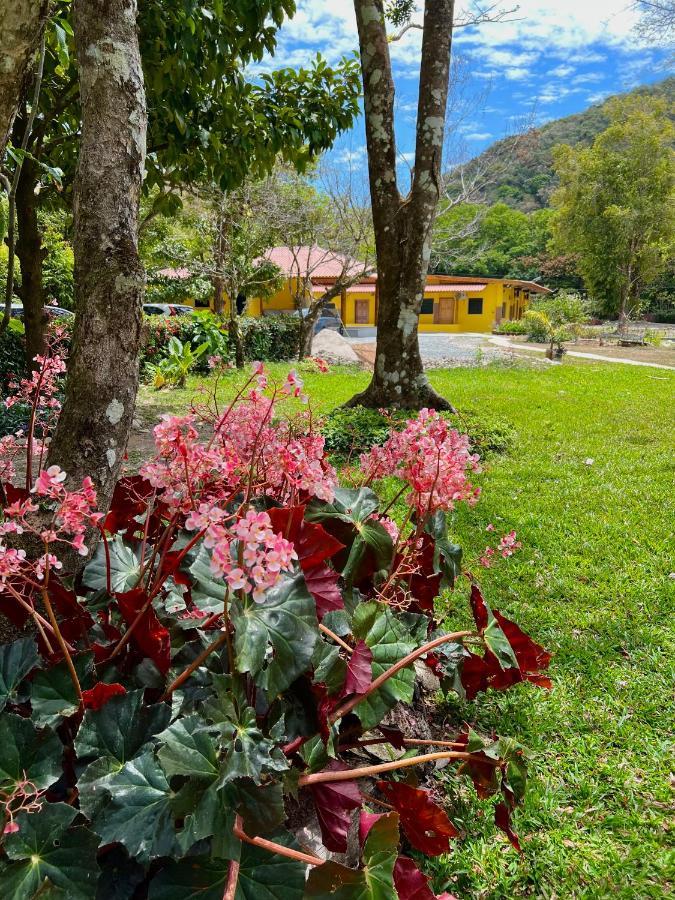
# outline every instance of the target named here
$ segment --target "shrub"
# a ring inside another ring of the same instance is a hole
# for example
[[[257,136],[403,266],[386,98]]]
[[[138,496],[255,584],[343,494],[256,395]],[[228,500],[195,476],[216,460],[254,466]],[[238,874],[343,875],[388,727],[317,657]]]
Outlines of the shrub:
[[[505,321],[500,323],[496,330],[497,334],[514,335],[523,335],[528,333],[528,327],[525,319],[519,319],[521,320]]]
[[[287,315],[255,317],[241,316],[240,324],[245,356],[249,360],[281,361],[296,358],[299,350],[300,334],[301,323],[299,317]]]
[[[25,375],[27,368],[24,327],[21,322],[11,319],[6,330],[0,336],[0,393],[3,397],[7,395],[9,383]]]
[[[383,411],[360,407],[348,408],[337,408],[323,418],[320,425],[327,452],[342,458],[356,457],[377,445],[383,444],[390,436],[393,430],[400,430],[405,425],[410,413],[400,410]],[[481,455],[488,453],[506,453],[515,441],[515,433],[511,425],[503,420],[470,412],[456,417],[452,414],[443,414],[444,418],[460,427],[468,436],[472,451]]]
[[[399,703],[410,704],[417,686],[414,662],[422,659],[444,687],[472,700],[487,689],[502,690],[527,680],[547,688],[548,653],[486,602],[472,575],[469,600],[474,626],[447,633],[433,614],[435,597],[454,586],[461,571],[461,549],[450,540],[448,517],[455,505],[478,500],[470,479],[478,467],[467,440],[435,413],[423,412],[363,459],[363,484],[341,488],[308,416],[284,417],[282,401],[303,388],[296,375],[270,388],[259,366],[246,387],[225,413],[215,408],[181,417],[166,416],[155,430],[157,455],[135,476],[119,481],[105,521],[96,512],[92,481],[70,491],[58,466],[37,472],[33,493],[5,484],[3,535],[46,539],[47,544],[23,556],[10,545],[0,544],[3,611],[19,625],[31,618],[36,633],[0,649],[0,725],[0,795],[5,819],[0,845],[2,895],[34,897],[44,886],[35,853],[45,855],[50,890],[84,898],[119,894],[149,897],[269,895],[294,900],[310,897],[367,897],[375,870],[379,896],[405,899],[427,890],[425,878],[405,851],[416,851],[420,859],[447,853],[458,832],[440,800],[426,785],[396,780],[396,773],[444,759],[444,778],[468,779],[482,798],[495,797],[494,821],[520,849],[510,816],[526,790],[526,754],[510,739],[483,737],[467,726],[437,742],[431,754],[419,738],[386,720]],[[354,812],[359,814],[363,867],[350,868],[298,850],[284,803],[291,796],[315,809],[325,850],[344,854]],[[410,515],[398,527],[387,517],[371,485],[383,478],[398,478]],[[87,555],[85,538],[95,528],[103,536],[80,578],[73,581],[72,549]],[[512,532],[497,547],[507,557],[520,546]],[[367,748],[381,743],[387,762],[374,764]],[[19,448],[10,441],[1,447],[5,460]]]
[[[196,365],[205,354],[208,348],[208,342],[203,343],[193,350],[190,344],[181,342],[177,337],[172,336],[169,341],[164,355],[156,365],[149,364],[148,369],[153,381],[153,385],[157,390],[166,387],[184,387],[188,374],[193,371]]]

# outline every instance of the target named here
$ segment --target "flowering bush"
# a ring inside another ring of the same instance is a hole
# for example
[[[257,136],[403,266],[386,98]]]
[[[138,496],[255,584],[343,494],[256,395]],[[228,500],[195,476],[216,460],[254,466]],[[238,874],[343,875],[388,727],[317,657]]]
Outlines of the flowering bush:
[[[282,413],[286,398],[303,396],[302,380],[292,372],[283,385],[269,384],[263,366],[257,363],[249,381],[225,410],[212,401],[182,417],[165,416],[155,429],[156,456],[119,482],[105,519],[97,511],[93,485],[68,486],[66,474],[34,452],[32,432],[25,441],[32,456],[28,489],[12,483],[5,468],[0,536],[0,609],[17,623],[33,620],[34,635],[0,648],[0,801],[4,814],[0,877],[3,896],[29,898],[54,889],[70,897],[226,898],[393,898],[427,900],[436,896],[407,850],[429,857],[447,852],[459,831],[426,785],[397,780],[397,773],[420,771],[421,764],[441,760],[457,765],[456,776],[470,779],[481,797],[495,796],[495,823],[519,849],[510,816],[525,791],[524,749],[510,739],[480,736],[469,727],[426,740],[395,725],[395,707],[412,702],[418,663],[427,665],[445,688],[468,697],[528,680],[545,687],[549,654],[486,602],[472,575],[467,574],[475,628],[447,633],[434,617],[434,599],[461,576],[461,551],[448,537],[448,518],[457,503],[475,503],[479,494],[469,480],[479,465],[465,438],[428,410],[362,458],[363,484],[341,488],[308,412],[292,419]],[[398,477],[409,501],[407,519],[394,524],[372,487],[384,475]],[[46,433],[50,423],[54,364],[44,359],[31,404]],[[316,821],[324,850],[303,849],[295,832],[308,820]],[[89,541],[96,547],[83,572],[73,563]],[[504,555],[515,548],[515,535],[502,539]],[[2,450],[14,454],[23,437]],[[385,763],[374,747],[388,748]]]

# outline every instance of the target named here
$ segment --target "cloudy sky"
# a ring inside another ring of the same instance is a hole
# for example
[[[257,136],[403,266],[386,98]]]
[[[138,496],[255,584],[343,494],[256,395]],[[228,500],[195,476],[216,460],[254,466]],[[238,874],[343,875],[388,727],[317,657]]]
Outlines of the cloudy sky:
[[[453,157],[475,155],[495,140],[524,127],[577,112],[609,95],[667,77],[667,49],[639,44],[634,31],[636,16],[629,0],[505,0],[505,8],[520,6],[511,21],[459,30],[453,47],[462,85],[456,115],[456,130],[461,136],[459,145],[452,148]],[[357,48],[357,39],[352,0],[297,0],[297,15],[280,31],[278,52],[271,65],[305,65],[318,50],[332,63]],[[411,158],[414,145],[414,119],[417,100],[420,32],[412,31],[402,40],[391,47],[397,85],[398,147],[403,167]],[[362,121],[332,151],[335,159],[359,161],[364,155],[364,135]]]

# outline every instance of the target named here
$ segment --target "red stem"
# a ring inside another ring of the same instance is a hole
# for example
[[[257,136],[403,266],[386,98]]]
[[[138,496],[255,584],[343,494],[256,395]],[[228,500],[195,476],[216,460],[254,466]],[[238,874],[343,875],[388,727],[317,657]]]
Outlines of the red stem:
[[[224,632],[204,650],[199,655],[171,684],[164,693],[160,699],[161,702],[169,698],[173,692],[185,682],[190,676],[208,657],[213,652],[225,643],[227,636]]]
[[[364,694],[356,695],[341,706],[330,716],[329,721],[334,722],[343,717],[366,698],[382,686],[388,679],[426,653],[447,642],[460,639],[475,634],[470,631],[463,631],[440,636],[407,655],[384,672],[370,684]]]
[[[243,830],[241,817],[237,816],[235,822],[233,832],[236,837],[242,841],[261,848],[266,849],[273,853],[310,865],[317,866],[323,865],[324,861],[318,857],[298,851],[260,837],[249,837]]]
[[[451,759],[479,762],[483,764],[493,765],[496,769],[501,765],[501,761],[494,761],[486,757],[466,752],[452,751],[444,751],[430,753],[380,764],[339,771],[322,771],[301,776],[299,780],[299,786],[303,787],[319,783],[330,783],[370,777],[377,774],[440,760]]]
[[[240,865],[239,861],[231,860],[229,868],[228,879],[223,897],[223,900],[235,900],[239,874],[240,869]]]

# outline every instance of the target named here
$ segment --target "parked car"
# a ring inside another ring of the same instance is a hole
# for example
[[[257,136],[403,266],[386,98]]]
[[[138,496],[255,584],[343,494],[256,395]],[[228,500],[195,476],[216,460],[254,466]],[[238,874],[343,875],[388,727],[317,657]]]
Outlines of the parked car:
[[[50,318],[71,318],[75,315],[73,312],[64,308],[56,306],[46,305],[44,309],[45,314]],[[23,321],[24,317],[24,307],[20,304],[12,304],[10,313],[11,317]]]
[[[323,307],[314,325],[314,335],[326,329],[338,331],[339,334],[344,335],[346,330],[336,306],[332,303],[326,303]],[[295,316],[301,315],[304,319],[309,313],[308,307],[303,309],[290,311],[280,310],[266,310],[263,315],[274,315],[289,314]]]
[[[145,303],[142,310],[148,315],[179,316],[192,314],[194,310],[191,306],[176,304]]]

